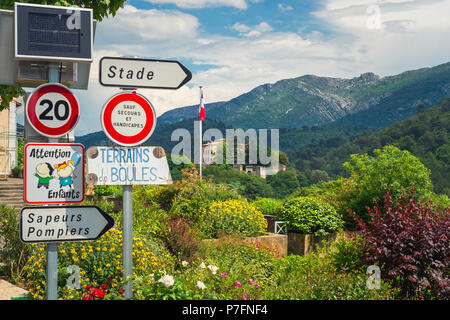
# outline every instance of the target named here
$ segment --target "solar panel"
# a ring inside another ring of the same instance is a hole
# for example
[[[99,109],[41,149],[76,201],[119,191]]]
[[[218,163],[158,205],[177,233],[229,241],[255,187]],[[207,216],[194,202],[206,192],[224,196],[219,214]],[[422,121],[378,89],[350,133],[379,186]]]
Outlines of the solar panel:
[[[16,33],[16,59],[38,59],[57,60],[92,61],[92,10],[86,9],[71,8],[50,6],[43,6],[20,3],[16,3],[15,15]]]

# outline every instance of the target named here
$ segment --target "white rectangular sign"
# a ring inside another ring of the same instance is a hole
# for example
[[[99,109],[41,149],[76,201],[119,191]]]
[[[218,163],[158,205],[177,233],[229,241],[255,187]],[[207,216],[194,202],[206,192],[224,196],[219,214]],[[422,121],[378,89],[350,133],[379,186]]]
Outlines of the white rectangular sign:
[[[190,71],[178,61],[130,58],[103,57],[100,61],[100,67],[99,82],[105,86],[141,88],[174,89],[179,88],[191,80],[192,76]]]
[[[30,143],[25,146],[24,151],[24,199],[26,203],[33,204],[74,203],[78,203],[84,201],[84,146],[80,144],[72,144]]]
[[[114,219],[96,206],[62,206],[52,207],[48,206],[46,207],[26,207],[21,210],[20,217],[20,240],[25,243],[48,242],[75,241],[93,240],[97,239],[114,225]]]
[[[88,184],[93,185],[166,185],[172,183],[168,162],[163,149],[160,147],[151,147],[147,146],[137,147],[111,147],[100,146],[96,147],[90,147],[87,151],[87,173],[86,180]]]

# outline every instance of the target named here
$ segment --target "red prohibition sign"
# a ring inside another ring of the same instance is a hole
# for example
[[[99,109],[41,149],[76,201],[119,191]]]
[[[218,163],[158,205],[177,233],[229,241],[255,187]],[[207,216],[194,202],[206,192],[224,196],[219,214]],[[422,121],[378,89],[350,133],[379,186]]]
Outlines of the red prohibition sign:
[[[110,98],[106,103],[102,111],[101,121],[104,132],[111,140],[123,146],[134,146],[144,143],[152,134],[156,125],[156,113],[150,102],[143,96],[134,92],[126,92],[124,93],[119,93]],[[133,135],[124,135],[117,130],[117,124],[113,123],[113,111],[124,102],[134,102],[144,110],[144,114],[138,116],[142,122],[144,122],[143,128]]]
[[[65,135],[73,129],[79,120],[80,110],[79,104],[74,94],[66,87],[60,84],[55,83],[53,84],[45,84],[37,87],[28,100],[26,106],[26,115],[29,122],[36,131],[41,134],[48,137],[59,137]],[[40,101],[39,105],[44,107],[43,111],[37,114],[37,110],[39,100]],[[56,98],[58,95],[62,95],[65,99],[61,100]],[[61,115],[60,109],[63,110]],[[50,126],[47,124],[53,124]]]

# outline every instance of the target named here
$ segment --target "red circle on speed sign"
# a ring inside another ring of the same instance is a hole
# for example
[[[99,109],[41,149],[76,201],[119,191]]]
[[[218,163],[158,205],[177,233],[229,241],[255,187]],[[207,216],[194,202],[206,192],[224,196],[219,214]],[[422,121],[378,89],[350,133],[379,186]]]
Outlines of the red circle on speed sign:
[[[33,91],[26,104],[26,115],[29,122],[34,129],[39,133],[48,137],[59,137],[68,133],[74,128],[78,121],[80,113],[80,108],[76,97],[68,88],[61,84],[53,83],[51,84],[45,84],[38,87]]]
[[[102,111],[101,120],[103,129],[105,133],[111,140],[120,145],[125,146],[134,146],[144,143],[152,134],[156,125],[156,113],[151,103],[143,96],[134,92],[119,93],[111,97],[105,104]]]

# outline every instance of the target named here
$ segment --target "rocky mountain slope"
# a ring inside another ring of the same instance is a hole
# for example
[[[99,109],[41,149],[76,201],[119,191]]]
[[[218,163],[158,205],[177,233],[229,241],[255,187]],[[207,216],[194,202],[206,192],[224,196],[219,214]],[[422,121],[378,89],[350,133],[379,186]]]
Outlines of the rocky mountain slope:
[[[366,73],[351,79],[332,78],[307,75],[296,78],[282,80],[272,84],[265,84],[258,87],[229,101],[212,103],[205,106],[208,118],[220,121],[232,127],[247,128],[300,128],[304,126],[318,126],[332,123],[350,125],[363,125],[369,127],[385,127],[415,114],[418,105],[423,104],[427,107],[437,104],[440,98],[450,96],[450,62],[438,66],[405,72],[398,75],[383,78],[372,73]],[[190,106],[172,110],[165,113],[158,118],[158,124],[174,123],[179,121],[198,117],[198,106]]]

